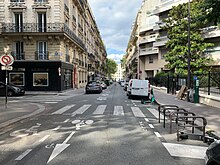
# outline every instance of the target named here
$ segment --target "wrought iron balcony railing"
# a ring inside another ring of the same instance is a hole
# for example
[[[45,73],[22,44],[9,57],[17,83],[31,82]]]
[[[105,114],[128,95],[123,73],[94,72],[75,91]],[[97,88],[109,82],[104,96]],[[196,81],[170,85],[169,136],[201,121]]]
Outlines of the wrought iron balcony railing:
[[[35,54],[35,60],[49,60],[49,52],[47,51],[36,51]]]
[[[76,35],[66,24],[62,23],[49,23],[45,24],[31,23],[24,23],[20,25],[18,25],[14,23],[2,23],[2,33],[19,33],[23,32],[36,33],[48,33],[52,32],[59,33],[65,33],[72,39],[80,46],[85,50],[86,50],[86,48],[84,44],[80,38],[76,36]]]

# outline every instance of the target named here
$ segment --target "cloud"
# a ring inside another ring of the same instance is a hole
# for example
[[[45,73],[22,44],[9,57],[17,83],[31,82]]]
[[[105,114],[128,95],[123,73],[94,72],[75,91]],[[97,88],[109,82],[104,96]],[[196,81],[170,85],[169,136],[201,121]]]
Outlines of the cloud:
[[[108,57],[116,56],[116,54],[111,54],[110,49],[118,50],[119,52],[124,52],[123,55],[125,53],[130,35],[132,26],[133,22],[134,23],[137,13],[141,6],[142,0],[92,0],[88,0],[88,1],[90,5],[101,35],[102,39],[103,39],[107,49]],[[121,54],[117,54],[117,57],[122,55],[122,53]]]
[[[119,64],[124,54],[108,54],[108,58],[113,60],[118,64]]]

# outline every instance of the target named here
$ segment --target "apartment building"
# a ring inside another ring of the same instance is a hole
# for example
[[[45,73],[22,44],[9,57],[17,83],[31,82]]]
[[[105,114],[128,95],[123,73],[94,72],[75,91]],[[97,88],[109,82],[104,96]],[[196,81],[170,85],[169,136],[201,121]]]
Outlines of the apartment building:
[[[189,0],[144,0],[142,5],[137,15],[136,20],[133,26],[129,42],[127,48],[127,62],[126,60],[127,66],[126,70],[134,73],[129,73],[127,72],[129,76],[136,77],[136,78],[145,79],[150,77],[154,77],[159,71],[164,70],[169,70],[166,66],[167,63],[165,62],[164,55],[169,51],[164,44],[168,41],[167,32],[160,27],[164,24],[162,20],[168,18],[168,14],[172,7],[183,3],[187,3]],[[220,47],[219,43],[220,37],[220,32],[219,28],[215,26],[211,26],[204,29],[204,37],[207,42],[211,42],[216,45],[208,50],[207,50],[214,60],[213,65],[219,65],[220,53]]]
[[[20,86],[24,86],[26,90],[33,91],[60,91],[71,88],[84,87],[88,80],[97,75],[104,76],[105,74],[105,67],[107,54],[92,12],[87,0],[9,0],[4,0],[0,2],[0,52],[3,54],[10,54],[14,57],[15,61],[13,65],[13,70],[8,72],[9,82]],[[5,71],[0,70],[0,81],[5,81]]]
[[[117,64],[117,69],[116,73],[112,76],[113,80],[118,81],[123,80],[124,79],[123,75],[124,69],[123,69],[121,64]]]

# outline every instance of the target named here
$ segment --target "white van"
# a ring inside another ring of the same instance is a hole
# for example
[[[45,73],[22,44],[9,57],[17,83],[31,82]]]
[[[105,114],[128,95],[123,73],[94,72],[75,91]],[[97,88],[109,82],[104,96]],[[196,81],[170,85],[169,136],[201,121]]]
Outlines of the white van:
[[[150,97],[150,85],[149,80],[144,80],[134,79],[130,79],[129,84],[128,82],[127,93],[128,98],[131,98],[133,96],[140,96],[146,98],[148,101]]]

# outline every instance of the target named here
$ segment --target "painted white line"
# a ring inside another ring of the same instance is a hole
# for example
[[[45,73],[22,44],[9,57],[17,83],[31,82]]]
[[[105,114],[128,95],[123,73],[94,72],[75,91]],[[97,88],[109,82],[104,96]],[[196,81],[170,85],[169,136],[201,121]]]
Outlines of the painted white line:
[[[137,100],[131,100],[132,104],[133,103],[137,102],[135,103],[141,103],[141,101]]]
[[[135,117],[144,117],[145,118],[146,117],[140,109],[139,107],[131,107],[133,113]]]
[[[149,124],[149,127],[153,129],[155,127],[151,124]]]
[[[50,104],[55,104],[59,102],[45,102],[43,103]]]
[[[28,149],[19,156],[14,160],[19,160],[17,161],[21,160],[32,151],[32,149]]]
[[[144,118],[146,122],[149,122],[149,119],[148,118]]]
[[[204,159],[207,148],[207,147],[198,146],[188,145],[181,144],[167,143],[162,143],[170,154],[172,156],[180,157],[184,157],[198,159]]]
[[[75,116],[77,114],[82,114],[92,105],[83,105],[83,106],[79,108],[74,112],[73,111],[72,116]]]
[[[113,115],[120,116],[124,116],[124,113],[123,106],[114,106],[114,111]]]
[[[95,115],[100,114],[98,115],[104,114],[105,108],[106,110],[107,105],[99,105],[93,113],[93,114],[97,114]]]
[[[98,97],[97,100],[102,101],[103,100],[107,100],[107,97]]]
[[[49,136],[50,138],[50,135],[46,135],[41,139],[40,138],[39,142],[44,142]]]
[[[157,118],[158,118],[158,110],[151,108],[147,108],[149,112],[150,110],[151,114]],[[161,117],[162,119],[162,115],[161,113]]]
[[[159,132],[154,132],[157,137],[160,138],[162,137]]]
[[[63,122],[66,123],[71,119],[67,119]]]
[[[65,140],[63,143],[64,144],[66,144],[75,133],[76,132],[72,132]]]
[[[67,111],[76,105],[74,104],[72,105],[68,105],[60,109],[53,113],[51,114],[61,114]]]

